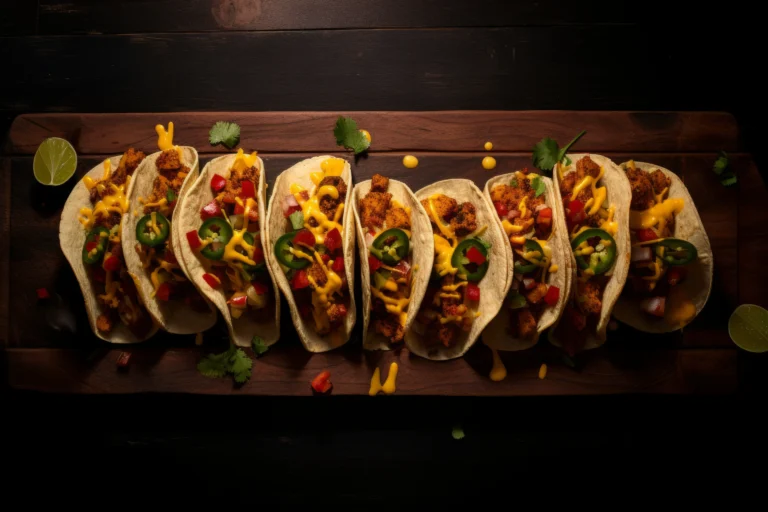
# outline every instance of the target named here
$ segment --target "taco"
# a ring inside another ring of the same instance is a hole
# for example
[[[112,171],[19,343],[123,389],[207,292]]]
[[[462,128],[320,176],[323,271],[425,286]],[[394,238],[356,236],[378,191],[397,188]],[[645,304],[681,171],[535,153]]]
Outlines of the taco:
[[[500,313],[490,323],[483,333],[483,341],[493,348],[504,350],[521,350],[529,348],[536,344],[540,334],[558,319],[568,298],[571,284],[570,254],[568,233],[552,180],[525,169],[491,178],[485,185],[484,194],[492,203],[497,214],[496,220],[508,239],[508,243],[504,244],[507,262],[515,262],[507,268],[504,304]]]
[[[114,343],[133,343],[145,340],[159,330],[144,306],[135,284],[127,270],[121,242],[123,233],[124,217],[130,206],[129,199],[140,164],[145,158],[145,153],[131,148],[122,155],[109,158],[89,171],[83,179],[75,185],[64,207],[60,223],[60,245],[77,278],[83,294],[90,325],[94,333],[103,340]]]
[[[434,360],[445,360],[462,356],[475,342],[482,331],[500,309],[506,284],[507,266],[505,247],[507,243],[491,208],[481,192],[470,180],[452,179],[438,182],[421,189],[415,194],[430,219],[434,244],[434,258],[426,294],[416,317],[406,333],[406,344],[413,353]]]
[[[691,197],[683,182],[671,171],[649,163],[629,161],[621,165],[631,184],[631,198],[629,220],[631,246],[631,261],[628,281],[613,312],[617,319],[641,331],[656,333],[675,331],[690,323],[703,308],[707,301],[711,290],[713,274],[713,254],[705,229]]]
[[[201,332],[213,326],[216,320],[216,314],[211,304],[200,295],[195,287],[187,278],[178,262],[180,243],[178,231],[173,228],[174,214],[177,205],[199,173],[198,155],[194,148],[185,146],[181,147],[173,145],[173,123],[169,123],[167,133],[161,125],[157,126],[159,152],[147,156],[140,165],[129,199],[131,206],[126,216],[122,244],[128,270],[137,282],[138,289],[150,314],[166,331],[178,334],[189,334]]]
[[[328,156],[321,156],[303,160],[280,174],[277,178],[267,214],[265,249],[268,267],[287,300],[295,327],[305,348],[312,352],[323,352],[339,347],[348,341],[356,320],[356,311],[354,297],[354,250],[355,236],[353,216],[350,166],[345,160]]]
[[[254,336],[260,337],[267,346],[271,345],[279,339],[280,302],[277,288],[268,271],[263,246],[265,235],[262,222],[266,215],[266,180],[264,164],[255,152],[247,156],[240,148],[237,153],[219,157],[209,162],[185,194],[174,224],[181,238],[179,263],[187,276],[203,295],[217,307],[226,320],[233,342],[240,346],[250,346]]]
[[[574,269],[570,296],[561,317],[551,331],[549,337],[551,342],[572,354],[582,350],[596,348],[605,342],[607,328],[612,311],[626,280],[629,264],[630,245],[628,228],[630,188],[625,174],[608,158],[598,155],[575,154],[566,156],[565,163],[557,163],[554,170],[556,190],[561,202],[570,238],[571,252],[571,264]]]
[[[423,299],[432,265],[434,248],[430,220],[422,206],[405,184],[377,174],[371,179],[358,184],[354,187],[353,200],[362,276],[363,318],[363,348],[370,350],[384,350],[402,346],[405,334],[415,317],[411,312],[417,312]]]

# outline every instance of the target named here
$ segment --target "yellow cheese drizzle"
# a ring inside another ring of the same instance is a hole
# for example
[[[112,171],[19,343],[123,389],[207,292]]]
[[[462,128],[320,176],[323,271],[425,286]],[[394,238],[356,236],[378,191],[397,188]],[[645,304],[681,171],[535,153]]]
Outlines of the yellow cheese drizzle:
[[[174,132],[174,126],[173,122],[169,122],[167,131],[162,125],[158,124],[155,128],[158,136],[157,145],[160,150],[163,151],[174,149],[178,152],[179,158],[181,161],[183,158],[183,154],[181,148],[173,144]]]
[[[396,380],[399,368],[397,362],[391,362],[390,369],[387,378],[383,385],[381,384],[380,375],[380,371],[378,367],[375,369],[370,383],[369,396],[374,396],[381,392],[388,395],[394,394],[396,390]]]
[[[495,382],[499,382],[503,380],[507,377],[507,370],[500,357],[497,349],[491,348],[493,359],[493,365],[489,375],[490,379]]]
[[[109,184],[110,190],[113,192],[99,200],[93,209],[84,207],[79,210],[78,221],[87,229],[92,228],[98,218],[107,218],[112,213],[117,213],[121,215],[127,211],[128,207],[128,202],[125,191],[130,181],[130,176],[127,176],[125,183],[121,185]],[[83,178],[85,186],[90,190],[95,186],[98,187],[103,186],[100,182],[96,182],[87,176]],[[104,175],[101,181],[108,179],[111,174],[111,160],[104,160]]]

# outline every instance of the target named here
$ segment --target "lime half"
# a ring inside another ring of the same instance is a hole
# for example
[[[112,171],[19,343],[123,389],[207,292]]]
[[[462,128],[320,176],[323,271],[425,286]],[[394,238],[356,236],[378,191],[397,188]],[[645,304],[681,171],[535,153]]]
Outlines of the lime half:
[[[75,172],[77,164],[77,155],[71,144],[66,140],[56,137],[52,137],[43,141],[38,148],[35,154],[33,162],[33,167],[34,175],[38,182],[44,185],[53,186],[57,186],[62,184],[72,177]]]
[[[729,334],[733,342],[741,348],[749,352],[760,353],[768,351],[768,310],[756,305],[749,304],[745,304],[738,307],[731,316],[728,324]]]

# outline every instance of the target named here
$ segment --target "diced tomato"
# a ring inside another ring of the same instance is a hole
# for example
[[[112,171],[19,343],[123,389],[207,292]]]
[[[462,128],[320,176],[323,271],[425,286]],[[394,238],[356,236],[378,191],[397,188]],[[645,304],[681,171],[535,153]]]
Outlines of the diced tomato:
[[[339,256],[334,261],[332,266],[332,270],[336,273],[339,274],[344,271],[345,266],[343,257]]]
[[[324,244],[328,250],[332,253],[337,249],[341,247],[341,236],[337,228],[334,228],[326,234]]]
[[[641,310],[651,315],[659,317],[664,317],[666,297],[651,297],[641,301],[640,306]]]
[[[255,245],[252,257],[253,260],[257,265],[262,263],[265,260],[263,248],[261,246],[257,245]]]
[[[571,200],[568,206],[567,218],[569,226],[574,226],[580,223],[586,218],[586,214],[584,210],[584,205],[581,201],[575,200]]]
[[[169,301],[172,290],[171,285],[167,282],[163,282],[159,287],[155,295],[158,300]]]
[[[542,208],[538,213],[538,217],[541,218],[551,218],[552,216],[552,209],[550,208]]]
[[[234,214],[236,215],[243,214],[245,210],[244,206],[243,206],[240,204],[236,204],[234,208]]]
[[[524,278],[523,281],[523,285],[526,290],[530,290],[536,286],[536,280],[532,278]]]
[[[499,201],[495,201],[494,204],[496,211],[500,218],[506,218],[506,217],[508,213],[508,209],[503,203]]]
[[[369,254],[368,259],[370,271],[370,272],[374,272],[375,271],[381,267],[382,263],[380,260],[375,257]]]
[[[38,288],[36,291],[38,299],[45,299],[49,298],[49,293],[46,288]]]
[[[330,379],[331,375],[329,371],[323,371],[314,378],[311,382],[311,387],[314,392],[322,394],[327,392],[331,390],[332,386]]]
[[[97,266],[92,269],[92,276],[94,280],[100,283],[104,283],[106,279],[106,274],[103,268]]]
[[[227,182],[225,178],[219,175],[214,174],[211,180],[211,187],[214,192],[219,192],[225,188]]]
[[[466,289],[466,296],[468,300],[473,301],[480,301],[480,289],[478,285],[472,282],[468,282]]]
[[[97,248],[99,244],[97,242],[93,241],[86,243],[86,251],[90,253],[92,251]]]
[[[293,241],[294,245],[299,244],[304,245],[308,247],[314,247],[316,240],[315,235],[307,229],[302,229],[294,236]]]
[[[321,258],[324,263],[327,263],[329,260],[330,262],[330,255],[329,255],[326,253],[325,253],[321,255]]]
[[[116,362],[117,368],[124,369],[128,367],[130,362],[131,354],[130,352],[121,352],[118,356]]]
[[[551,307],[557,304],[560,296],[560,289],[556,286],[550,285],[543,299],[547,305]]]
[[[675,267],[670,267],[667,273],[667,281],[670,286],[674,286],[678,284],[684,280],[686,276],[685,268],[677,266],[673,266]]]
[[[186,236],[190,247],[193,251],[201,247],[202,243],[198,235],[197,231],[192,230],[188,232],[187,231]]]
[[[469,248],[466,253],[467,259],[472,263],[479,265],[481,265],[486,262],[486,257],[474,246]]]
[[[650,228],[645,229],[640,229],[635,232],[637,237],[638,241],[643,242],[654,240],[659,238],[655,231]]]
[[[103,266],[104,270],[112,272],[117,271],[121,268],[121,263],[119,259],[114,256],[110,256],[105,259]]]
[[[221,284],[221,283],[220,279],[216,276],[210,273],[204,273],[203,278],[207,284],[213,288],[218,288]]]
[[[291,283],[291,289],[297,290],[305,288],[309,286],[310,284],[307,273],[304,269],[297,271],[294,276]]]
[[[239,308],[245,308],[247,304],[247,295],[239,295],[241,296],[234,297],[228,300],[227,303]]]
[[[241,181],[241,192],[240,196],[243,198],[251,198],[255,197],[255,188],[253,182],[247,180]]]
[[[257,281],[252,281],[251,284],[254,288],[256,294],[259,295],[263,295],[267,293],[268,291],[268,287],[264,283]]]
[[[173,264],[177,264],[178,262],[176,258],[174,253],[170,250],[166,250],[164,253],[164,260],[169,263]]]
[[[218,204],[215,199],[202,208],[200,216],[201,216],[201,219],[205,220],[209,218],[221,215],[221,210]]]

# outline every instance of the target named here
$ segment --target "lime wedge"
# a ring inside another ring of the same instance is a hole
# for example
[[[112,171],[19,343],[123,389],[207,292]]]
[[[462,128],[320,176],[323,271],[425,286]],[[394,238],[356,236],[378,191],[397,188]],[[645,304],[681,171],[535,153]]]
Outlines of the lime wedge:
[[[745,304],[738,307],[731,316],[728,324],[729,334],[732,340],[736,345],[745,350],[751,352],[760,353],[768,351],[768,310],[756,305],[749,304]]]
[[[52,137],[43,141],[38,148],[35,154],[33,162],[33,167],[34,175],[38,182],[44,185],[53,186],[61,185],[71,178],[75,172],[77,164],[77,155],[74,149],[70,143],[62,138]]]

